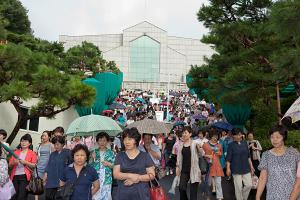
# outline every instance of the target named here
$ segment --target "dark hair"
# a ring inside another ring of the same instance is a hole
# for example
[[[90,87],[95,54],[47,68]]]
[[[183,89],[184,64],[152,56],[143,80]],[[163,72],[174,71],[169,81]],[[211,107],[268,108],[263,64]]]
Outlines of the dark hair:
[[[2,145],[1,145],[2,143],[0,141],[0,148],[1,146],[0,152],[0,159],[2,155],[3,150],[2,152]]]
[[[189,133],[193,133],[192,128],[189,126],[184,126],[182,130],[182,132],[188,131]]]
[[[152,137],[154,135],[147,133],[143,133],[142,136],[143,139],[145,136],[149,136]]]
[[[217,139],[219,139],[219,134],[218,130],[213,129],[209,131],[209,138],[210,140],[213,136],[217,136]]]
[[[241,129],[237,128],[233,128],[232,131],[232,135],[238,135],[239,133],[243,133]]]
[[[47,133],[48,137],[51,138],[51,133],[52,135],[51,131],[46,130],[44,131],[43,132],[43,133]]]
[[[31,135],[27,133],[28,134],[23,135],[20,140],[20,142],[23,140],[25,140],[32,144],[32,139]]]
[[[128,128],[123,131],[122,136],[122,138],[123,142],[126,137],[134,139],[136,143],[136,146],[138,146],[141,139],[141,135],[138,130],[138,129],[134,127],[132,128]]]
[[[65,144],[65,138],[62,136],[57,136],[53,137],[51,141],[53,145],[54,144],[59,143],[63,145]]]
[[[0,129],[0,135],[3,135],[4,137],[5,140],[7,136],[7,133],[4,129]]]
[[[60,126],[56,127],[53,131],[53,133],[59,132],[64,134],[64,128]]]
[[[176,132],[175,133],[178,138],[181,138],[182,136],[182,130],[176,130]]]
[[[98,133],[96,137],[96,141],[98,142],[98,140],[102,138],[106,138],[107,141],[111,140],[110,139],[109,135],[105,132],[101,132],[99,133]]]
[[[278,132],[279,132],[279,133],[283,138],[284,141],[288,140],[287,139],[288,131],[286,127],[282,125],[277,124],[271,127],[268,134],[269,138],[272,137],[270,136],[274,134],[272,133]]]
[[[87,159],[86,161],[88,162],[89,160],[90,153],[87,146],[83,144],[77,144],[73,149],[72,148],[71,155],[74,161],[74,157],[75,153],[81,150],[85,151]]]

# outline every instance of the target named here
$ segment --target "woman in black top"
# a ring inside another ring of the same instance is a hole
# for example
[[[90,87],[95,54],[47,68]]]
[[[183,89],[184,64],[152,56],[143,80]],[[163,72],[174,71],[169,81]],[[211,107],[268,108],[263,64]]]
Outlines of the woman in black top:
[[[173,174],[173,170],[174,166],[171,165],[170,158],[172,155],[172,150],[174,145],[176,141],[176,138],[174,137],[174,133],[172,130],[165,139],[163,145],[163,149],[162,149],[165,161],[166,171],[166,175]]]

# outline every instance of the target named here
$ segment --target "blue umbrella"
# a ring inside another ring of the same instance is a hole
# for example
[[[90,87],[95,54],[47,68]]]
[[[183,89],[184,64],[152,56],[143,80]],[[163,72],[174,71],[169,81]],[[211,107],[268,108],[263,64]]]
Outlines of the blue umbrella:
[[[146,104],[146,101],[142,98],[136,98],[135,100],[140,102],[144,104]]]
[[[186,123],[182,121],[180,121],[176,122],[173,126],[173,127],[180,126],[185,126],[186,124]]]
[[[202,120],[207,120],[207,117],[203,116],[205,115],[198,114],[197,115],[193,115],[194,120],[195,119]]]
[[[230,124],[226,122],[217,122],[213,124],[212,125],[213,129],[214,128],[226,130],[231,131],[233,128],[234,127]]]

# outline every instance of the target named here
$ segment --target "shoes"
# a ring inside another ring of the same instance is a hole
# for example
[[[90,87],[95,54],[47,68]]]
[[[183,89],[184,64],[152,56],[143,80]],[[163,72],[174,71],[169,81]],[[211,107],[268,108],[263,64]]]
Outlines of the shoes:
[[[173,170],[170,170],[170,174],[173,175]]]
[[[166,171],[166,176],[170,175],[169,174],[169,171]]]

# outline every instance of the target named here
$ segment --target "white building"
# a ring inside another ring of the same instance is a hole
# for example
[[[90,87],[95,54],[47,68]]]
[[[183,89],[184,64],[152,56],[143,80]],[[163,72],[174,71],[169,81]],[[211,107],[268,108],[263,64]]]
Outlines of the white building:
[[[87,35],[81,36],[74,36],[60,35],[59,40],[63,43],[66,50],[74,46],[79,45],[84,41],[90,42],[99,47],[103,54],[103,57],[107,60],[115,61],[120,70],[124,73],[124,80],[123,87],[127,89],[161,90],[165,90],[170,77],[170,89],[174,89],[179,90],[186,89],[185,78],[192,65],[202,65],[204,62],[204,56],[209,57],[213,54],[213,50],[209,45],[201,43],[199,39],[194,39],[171,36],[164,30],[148,22],[144,21],[136,25],[123,30],[122,34]]]

